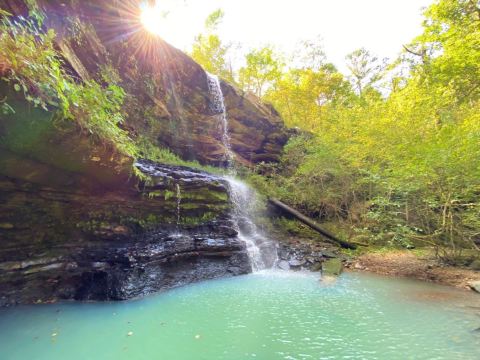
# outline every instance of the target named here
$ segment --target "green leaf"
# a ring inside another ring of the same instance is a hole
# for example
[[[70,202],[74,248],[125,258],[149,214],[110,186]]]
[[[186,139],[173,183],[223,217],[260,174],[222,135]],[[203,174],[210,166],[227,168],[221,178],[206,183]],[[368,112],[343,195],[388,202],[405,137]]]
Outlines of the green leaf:
[[[19,92],[21,89],[20,85],[19,84],[15,84],[14,87],[15,91]]]

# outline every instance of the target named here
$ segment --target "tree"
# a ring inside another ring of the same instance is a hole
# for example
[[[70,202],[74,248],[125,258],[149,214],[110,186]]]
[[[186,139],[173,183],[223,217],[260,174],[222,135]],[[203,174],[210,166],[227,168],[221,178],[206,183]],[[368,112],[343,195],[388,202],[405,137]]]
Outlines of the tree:
[[[454,92],[456,102],[463,102],[480,99],[480,3],[475,0],[442,0],[429,7],[425,12],[426,18],[424,22],[424,33],[415,39],[410,47],[425,49],[426,56],[428,56],[428,66],[417,66],[416,71],[422,71],[428,81],[442,87],[442,92]]]
[[[195,39],[190,56],[207,71],[233,83],[234,80],[233,70],[227,59],[227,55],[231,45],[225,45],[216,33],[217,29],[224,17],[224,13],[220,8],[210,14],[205,21],[205,33],[199,34]]]
[[[246,55],[246,66],[241,68],[239,72],[239,79],[241,87],[245,90],[254,92],[258,97],[262,97],[267,87],[273,85],[280,77],[283,66],[283,63],[279,55],[275,53],[272,47],[268,46],[259,49],[254,49]]]
[[[381,71],[385,68],[385,64],[379,61],[377,57],[372,55],[369,51],[364,48],[361,48],[354,51],[346,56],[347,66],[352,75],[352,82],[360,96],[362,95],[364,89],[371,86],[381,79]]]
[[[292,57],[294,62],[297,58],[299,68],[310,69],[317,71],[324,65],[325,65],[327,61],[323,46],[323,42],[322,37],[318,36],[314,39],[310,40],[304,40],[300,42]]]
[[[276,81],[275,86],[269,89],[265,95],[265,99],[271,102],[283,116],[285,121],[288,126],[296,126],[311,131],[319,128],[320,124],[326,119],[326,112],[347,100],[352,94],[350,85],[332,64],[325,64],[316,70],[311,68],[295,68],[291,69],[285,73]]]
[[[405,47],[405,54],[389,67],[395,71],[391,92],[382,96],[375,90],[385,65],[365,49],[358,49],[347,57],[351,78],[351,85],[330,65],[316,62],[291,64],[266,91],[265,98],[273,103],[288,125],[300,127],[303,135],[292,139],[285,149],[285,154],[275,173],[265,180],[263,187],[272,197],[276,197],[309,215],[334,223],[337,231],[353,238],[357,236],[379,245],[418,246],[427,244],[436,248],[446,262],[459,261],[467,265],[470,260],[459,256],[463,248],[478,249],[480,241],[480,4],[473,0],[438,0],[425,11],[424,32]],[[352,94],[352,85],[359,95]]]

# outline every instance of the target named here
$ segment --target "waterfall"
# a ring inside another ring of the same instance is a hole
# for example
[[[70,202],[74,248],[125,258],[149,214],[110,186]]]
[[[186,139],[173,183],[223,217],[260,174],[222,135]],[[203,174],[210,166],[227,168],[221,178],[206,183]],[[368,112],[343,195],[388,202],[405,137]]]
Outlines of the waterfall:
[[[224,178],[229,183],[229,192],[233,205],[233,218],[239,239],[245,242],[253,271],[269,268],[274,266],[277,260],[277,251],[275,242],[263,236],[252,219],[255,217],[256,195],[255,191],[246,184],[234,177],[235,173],[234,166],[234,155],[231,149],[230,138],[228,127],[228,119],[223,95],[218,76],[207,73],[208,86],[211,99],[211,108],[218,116],[222,131],[221,139],[225,149],[225,153],[224,158],[229,175]]]
[[[221,138],[222,143],[225,149],[224,157],[224,161],[228,170],[233,170],[234,155],[231,149],[230,138],[228,127],[228,122],[224,98],[220,84],[218,76],[211,74],[207,72],[207,77],[208,85],[210,96],[211,104],[211,108],[218,116],[220,120],[221,130],[222,131]]]
[[[233,210],[233,214],[236,228],[238,232],[238,237],[246,243],[247,249],[253,270],[255,271],[273,267],[276,263],[278,258],[277,252],[276,243],[263,235],[254,222],[256,206],[257,205],[256,192],[245,183],[231,176],[227,176],[226,179],[229,185],[230,196],[234,206]]]
[[[176,187],[176,193],[177,207],[176,211],[177,219],[177,229],[179,228],[180,224],[180,216],[181,198],[181,189],[179,184],[177,182]]]

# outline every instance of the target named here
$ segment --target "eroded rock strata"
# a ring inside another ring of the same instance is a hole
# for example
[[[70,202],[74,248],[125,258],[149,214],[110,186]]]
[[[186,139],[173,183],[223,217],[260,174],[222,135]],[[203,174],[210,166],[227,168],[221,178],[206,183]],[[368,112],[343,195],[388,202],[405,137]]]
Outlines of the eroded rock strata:
[[[142,183],[140,192],[126,184],[124,189],[86,192],[67,187],[51,187],[0,175],[0,234],[1,238],[0,257],[0,305],[52,301],[59,299],[94,300],[122,300],[205,279],[236,275],[249,272],[250,266],[244,243],[238,240],[229,217],[229,200],[223,179],[190,169],[142,162],[137,166],[151,178],[149,184]],[[177,198],[177,185],[180,189],[181,201]]]

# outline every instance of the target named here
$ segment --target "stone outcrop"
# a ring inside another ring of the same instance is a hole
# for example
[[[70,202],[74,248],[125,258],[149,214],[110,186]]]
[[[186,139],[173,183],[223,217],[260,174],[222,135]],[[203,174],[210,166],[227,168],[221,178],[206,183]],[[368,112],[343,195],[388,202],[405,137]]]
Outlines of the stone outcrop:
[[[278,267],[284,270],[301,270],[320,271],[324,262],[330,259],[338,258],[345,262],[348,259],[340,253],[338,248],[328,243],[324,243],[318,240],[302,239],[291,237],[281,238],[279,242],[278,256],[279,260]]]
[[[111,68],[120,74],[120,84],[128,93],[125,108],[127,115],[126,127],[132,136],[146,137],[157,145],[167,147],[185,159],[194,159],[206,164],[218,165],[224,161],[225,150],[222,141],[221,123],[212,107],[205,71],[187,55],[167,43],[157,36],[148,33],[140,23],[139,17],[141,1],[137,0],[99,2],[92,0],[75,1],[71,0],[37,0],[47,15],[45,26],[54,29],[58,35],[57,43],[71,71],[81,78],[103,81]],[[278,113],[269,105],[263,103],[252,94],[246,94],[227,83],[222,81],[229,121],[232,149],[236,155],[237,161],[248,166],[263,161],[268,162],[277,161],[288,138],[288,134]],[[25,11],[24,0],[2,0],[4,7],[15,13]]]
[[[86,190],[68,186],[48,186],[0,174],[0,305],[52,301],[59,299],[98,300],[119,300],[135,297],[204,279],[237,275],[251,271],[244,243],[238,239],[229,217],[229,201],[225,184],[221,178],[191,169],[143,162],[136,165],[150,179],[147,183],[135,184],[142,189],[137,191],[131,183],[113,190],[92,189]]]

